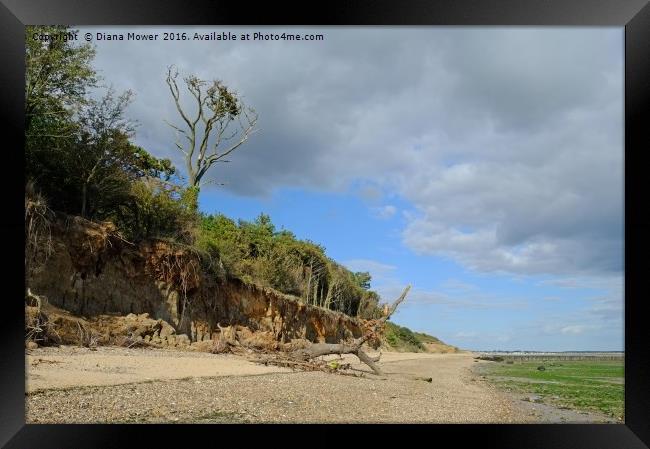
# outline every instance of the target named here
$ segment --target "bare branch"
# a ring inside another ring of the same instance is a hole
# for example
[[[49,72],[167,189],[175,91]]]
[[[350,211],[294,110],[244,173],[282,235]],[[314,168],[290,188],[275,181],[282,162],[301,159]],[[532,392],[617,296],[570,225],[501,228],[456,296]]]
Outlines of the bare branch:
[[[397,308],[401,302],[403,302],[412,287],[409,284],[404,290],[400,296],[392,305],[389,310],[388,314],[380,319],[379,321],[383,321],[384,322],[390,318]]]
[[[187,156],[188,154],[178,142],[175,142],[175,146],[184,154]]]
[[[345,344],[331,344],[325,343],[311,344],[306,348],[297,350],[292,353],[293,357],[304,360],[308,360],[325,355],[336,354],[355,354],[359,360],[369,366],[375,373],[379,375],[383,374],[381,370],[375,363],[379,361],[380,353],[379,357],[371,357],[363,351],[362,346],[368,340],[376,336],[376,334],[385,323],[388,318],[393,314],[401,302],[403,302],[410,290],[411,286],[409,284],[395,301],[389,310],[388,314],[375,322],[372,328],[366,330],[365,334],[351,343]]]
[[[175,145],[185,156],[189,185],[199,187],[202,179],[210,168],[216,162],[227,162],[226,157],[242,145],[256,130],[257,115],[253,109],[245,106],[238,96],[236,92],[230,90],[217,79],[209,83],[193,75],[182,78],[187,90],[195,99],[196,115],[186,113],[181,104],[181,95],[178,83],[178,72],[174,66],[168,66],[166,81],[173,100],[180,115],[186,126],[180,127],[164,121],[177,132],[183,134],[189,143],[186,147],[177,141]],[[231,125],[235,120],[239,126],[234,129]],[[232,139],[238,139],[231,145],[225,145]]]
[[[168,67],[168,74],[166,80],[175,103],[177,109],[182,118],[189,127],[190,131],[194,131],[194,127],[184,112],[180,104],[180,92],[176,80],[178,73],[176,70],[172,75],[172,70],[173,66]]]

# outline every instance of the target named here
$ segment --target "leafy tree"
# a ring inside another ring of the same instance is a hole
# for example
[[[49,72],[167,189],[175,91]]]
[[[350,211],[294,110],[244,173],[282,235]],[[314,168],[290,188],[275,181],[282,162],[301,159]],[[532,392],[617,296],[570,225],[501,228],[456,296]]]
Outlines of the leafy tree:
[[[80,214],[84,217],[92,217],[100,207],[100,202],[117,203],[123,202],[128,196],[129,186],[128,172],[130,168],[129,159],[134,149],[129,140],[133,132],[133,125],[124,116],[124,110],[131,100],[132,93],[128,91],[116,98],[111,90],[100,100],[90,100],[90,106],[85,110],[80,118],[80,131],[76,145],[77,149],[72,156],[78,174],[81,196]]]
[[[285,230],[278,231],[267,214],[261,214],[252,222],[241,220],[237,223],[223,215],[203,216],[199,240],[201,248],[218,257],[229,275],[272,288],[297,296],[306,303],[346,313],[353,316],[358,314],[367,317],[378,317],[377,305],[379,297],[376,293],[365,289],[359,284],[369,284],[369,276],[366,272],[358,276],[327,257],[322,246],[308,240],[299,240],[292,232]]]
[[[64,26],[27,26],[26,31],[25,136],[26,134],[25,155],[26,160],[25,169],[28,180],[36,181],[40,189],[52,207],[59,209],[66,209],[69,202],[71,177],[61,175],[61,168],[72,150],[79,127],[75,117],[87,103],[86,95],[89,89],[97,85],[98,77],[91,65],[95,52],[94,48],[89,44],[78,45],[72,41],[59,39],[39,40],[38,36],[59,36],[69,30]]]
[[[133,98],[130,90],[118,96],[110,88],[101,99],[87,99],[69,128],[73,133],[69,136],[51,139],[50,145],[32,148],[29,173],[30,177],[35,179],[50,201],[51,206],[55,209],[93,219],[115,218],[121,207],[126,204],[133,204],[134,198],[143,198],[141,186],[133,190],[133,181],[145,178],[157,178],[168,181],[176,172],[169,159],[156,159],[142,148],[131,143],[134,131],[134,123],[125,118],[125,110]],[[37,136],[33,135],[32,142],[36,141]]]
[[[38,35],[60,36],[69,30],[64,26],[26,26],[26,73],[25,96],[26,134],[31,135],[36,120],[41,126],[46,122],[55,123],[59,125],[50,129],[52,136],[63,136],[72,130],[60,124],[69,123],[69,117],[85,103],[87,91],[97,85],[98,77],[90,63],[95,55],[95,48],[89,44],[78,45],[72,40],[52,39],[45,41],[33,38]]]
[[[250,257],[268,256],[272,246],[275,229],[274,225],[272,224],[269,216],[262,213],[252,223],[240,220],[239,226],[242,232],[242,236],[248,243],[248,253]]]
[[[185,243],[193,243],[194,213],[190,211],[188,203],[184,200],[182,187],[151,177],[143,177],[130,184],[129,201],[119,205],[111,217],[127,238],[135,241],[156,238],[168,238]]]
[[[154,157],[141,147],[132,145],[130,156],[131,162],[130,168],[134,171],[137,177],[143,177],[160,178],[168,182],[172,176],[176,174],[176,169],[172,164],[170,159],[158,159]]]

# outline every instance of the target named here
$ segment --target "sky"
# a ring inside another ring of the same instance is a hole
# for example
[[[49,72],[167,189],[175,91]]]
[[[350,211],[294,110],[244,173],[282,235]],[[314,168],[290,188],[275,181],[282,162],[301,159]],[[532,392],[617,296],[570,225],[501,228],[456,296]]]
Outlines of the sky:
[[[389,303],[410,283],[412,291],[392,319],[395,323],[433,335],[452,345],[475,350],[623,350],[624,213],[623,192],[623,28],[501,27],[322,27],[318,28],[244,27],[78,27],[81,36],[90,31],[97,51],[94,64],[107,85],[119,92],[131,89],[136,95],[126,114],[139,123],[134,141],[158,157],[167,157],[183,168],[181,154],[174,146],[177,136],[165,122],[181,123],[165,82],[166,66],[175,65],[181,74],[221,80],[259,113],[258,131],[230,157],[229,164],[217,164],[207,176],[212,182],[201,189],[200,210],[252,221],[261,211],[270,215],[275,225],[323,245],[328,255],[354,271],[370,271],[372,287]],[[323,34],[323,41],[244,40],[226,41],[192,41],[194,33],[223,33]],[[97,40],[97,33],[116,34],[129,32],[160,35],[156,41]],[[164,32],[187,33],[189,41],[162,41]],[[186,95],[182,105],[193,106]]]

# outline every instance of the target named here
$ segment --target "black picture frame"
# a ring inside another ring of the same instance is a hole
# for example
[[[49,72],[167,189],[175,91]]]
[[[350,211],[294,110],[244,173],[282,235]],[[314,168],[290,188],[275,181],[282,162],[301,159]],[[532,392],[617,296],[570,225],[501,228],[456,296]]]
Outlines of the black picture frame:
[[[650,350],[644,302],[649,298],[644,260],[650,249],[650,227],[644,191],[645,154],[650,142],[647,110],[650,103],[650,6],[646,0],[495,0],[480,2],[465,0],[357,1],[260,3],[253,7],[249,3],[200,0],[191,1],[113,0],[64,1],[60,0],[0,0],[0,53],[2,60],[0,91],[5,166],[4,201],[5,209],[11,209],[1,224],[4,244],[6,266],[17,271],[6,278],[11,288],[4,298],[0,368],[0,408],[0,444],[13,448],[125,447],[145,442],[149,445],[169,444],[171,436],[188,434],[223,444],[227,429],[251,434],[249,427],[221,426],[217,432],[213,426],[41,425],[25,425],[25,395],[24,306],[21,302],[23,270],[19,261],[24,255],[24,241],[19,238],[24,227],[20,211],[24,185],[23,167],[24,73],[24,26],[30,24],[108,25],[477,25],[610,26],[625,27],[625,238],[630,242],[625,248],[625,424],[453,425],[418,425],[409,430],[409,439],[415,441],[414,431],[425,441],[441,442],[448,437],[461,444],[470,440],[487,447],[540,448],[641,448],[650,446]],[[360,432],[346,432],[352,437],[355,433],[366,445],[387,435],[372,426]],[[307,425],[310,435],[331,435],[331,430]],[[285,445],[277,436],[264,432],[267,437]],[[396,438],[407,438],[403,432],[391,432]]]

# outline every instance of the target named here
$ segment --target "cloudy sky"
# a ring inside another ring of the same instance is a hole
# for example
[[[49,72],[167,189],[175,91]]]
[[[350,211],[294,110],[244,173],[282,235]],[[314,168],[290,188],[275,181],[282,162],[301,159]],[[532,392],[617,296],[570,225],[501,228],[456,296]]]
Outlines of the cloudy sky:
[[[80,27],[80,33],[125,33],[204,32],[324,34],[323,41],[175,41],[138,42],[93,40],[97,47],[96,68],[117,91],[131,89],[137,95],[127,114],[140,123],[135,141],[159,157],[170,157],[182,168],[172,129],[163,121],[180,122],[164,80],[167,65],[175,64],[181,73],[220,80],[238,91],[259,113],[259,131],[230,158],[231,163],[218,165],[210,174],[216,183],[202,189],[201,210],[224,213],[234,218],[252,219],[261,212],[269,213],[275,224],[324,245],[330,256],[354,270],[371,271],[374,286],[388,302],[409,282],[414,289],[393,321],[462,347],[480,350],[623,350],[623,28],[335,27],[309,28],[134,28]]]

